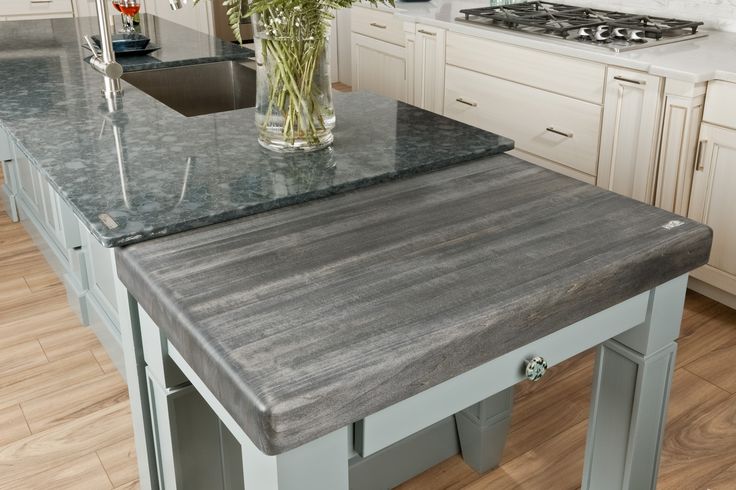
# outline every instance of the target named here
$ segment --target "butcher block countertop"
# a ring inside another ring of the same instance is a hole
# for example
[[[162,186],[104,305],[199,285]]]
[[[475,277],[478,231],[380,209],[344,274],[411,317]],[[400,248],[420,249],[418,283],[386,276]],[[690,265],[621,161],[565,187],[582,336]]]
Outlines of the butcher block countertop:
[[[116,249],[119,277],[173,345],[260,450],[276,455],[322,436],[707,263],[712,236],[707,226],[546,170],[505,154],[426,174]]]

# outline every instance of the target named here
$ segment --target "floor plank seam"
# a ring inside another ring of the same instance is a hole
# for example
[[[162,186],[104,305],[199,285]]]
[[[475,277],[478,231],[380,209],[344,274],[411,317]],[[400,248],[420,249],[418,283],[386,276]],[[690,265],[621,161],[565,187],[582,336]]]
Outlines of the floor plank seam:
[[[729,395],[734,395],[736,392],[732,392],[716,384],[694,372],[687,368],[687,365],[691,364],[690,362],[686,365],[681,367],[678,369],[682,369],[712,386]]]
[[[99,454],[99,449],[98,449],[94,451],[94,452],[106,476],[109,483],[110,483],[110,487],[111,489],[115,488],[115,484],[113,483],[112,479],[109,474],[108,470],[105,466]]]
[[[25,423],[28,430],[29,434],[33,434],[33,432],[28,421],[28,418],[25,413],[21,402],[17,402],[19,403],[17,405],[23,417]]]

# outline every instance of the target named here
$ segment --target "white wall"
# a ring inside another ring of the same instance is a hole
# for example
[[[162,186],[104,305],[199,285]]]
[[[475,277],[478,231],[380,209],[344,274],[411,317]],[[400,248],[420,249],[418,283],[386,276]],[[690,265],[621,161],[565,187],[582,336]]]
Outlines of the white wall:
[[[561,3],[595,7],[608,10],[619,10],[668,17],[704,21],[707,28],[736,32],[736,0],[557,0]]]

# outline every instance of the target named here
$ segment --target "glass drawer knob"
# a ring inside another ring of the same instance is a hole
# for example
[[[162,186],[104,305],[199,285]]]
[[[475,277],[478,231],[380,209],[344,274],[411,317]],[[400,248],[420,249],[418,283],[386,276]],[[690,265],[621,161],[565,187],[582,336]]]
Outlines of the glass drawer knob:
[[[546,372],[548,366],[546,361],[541,356],[537,356],[527,361],[525,372],[526,378],[532,381],[537,381],[543,377]]]

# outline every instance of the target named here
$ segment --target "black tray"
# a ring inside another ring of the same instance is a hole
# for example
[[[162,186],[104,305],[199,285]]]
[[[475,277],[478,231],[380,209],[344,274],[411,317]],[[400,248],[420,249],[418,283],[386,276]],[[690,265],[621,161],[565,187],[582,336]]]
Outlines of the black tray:
[[[140,33],[114,33],[112,36],[112,43],[113,49],[116,53],[133,49],[144,49],[150,44],[150,38]],[[100,48],[100,39],[99,35],[92,35],[91,37],[94,43]]]

